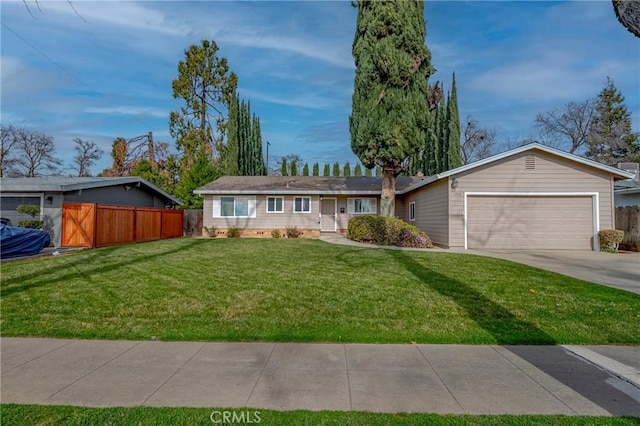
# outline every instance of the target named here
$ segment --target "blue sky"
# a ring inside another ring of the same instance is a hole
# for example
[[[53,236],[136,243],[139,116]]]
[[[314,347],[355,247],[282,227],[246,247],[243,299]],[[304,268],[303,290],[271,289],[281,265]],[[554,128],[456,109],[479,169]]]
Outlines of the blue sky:
[[[70,163],[73,156],[73,137],[92,139],[106,151],[101,161],[92,170],[94,174],[109,166],[111,141],[117,137],[131,138],[153,130],[155,139],[172,143],[167,116],[182,104],[172,97],[171,84],[185,49],[203,39],[214,39],[238,76],[240,96],[251,101],[252,111],[260,117],[264,140],[271,143],[269,157],[272,165],[279,156],[298,152],[306,162],[357,162],[351,151],[348,127],[354,72],[351,50],[357,13],[348,1],[233,2],[221,1],[152,1],[124,2],[72,1],[80,18],[66,1],[39,1],[27,0],[32,17],[22,1],[1,1],[1,124],[25,126],[54,136],[59,157]],[[533,122],[537,113],[596,96],[609,75],[626,98],[635,131],[640,130],[640,41],[616,21],[610,1],[570,2],[478,1],[474,2],[426,1],[427,41],[436,71],[430,81],[440,80],[449,89],[453,70],[456,74],[461,119],[471,115],[482,126],[496,129],[499,142],[513,143],[521,138],[538,136]]]

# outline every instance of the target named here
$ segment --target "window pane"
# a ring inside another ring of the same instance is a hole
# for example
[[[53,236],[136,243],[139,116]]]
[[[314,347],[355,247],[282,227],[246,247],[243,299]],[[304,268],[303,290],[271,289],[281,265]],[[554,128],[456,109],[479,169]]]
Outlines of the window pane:
[[[275,199],[276,203],[276,211],[281,212],[284,210],[283,207],[283,198],[279,197]]]
[[[310,211],[310,198],[303,198],[303,211],[308,212]]]
[[[237,197],[235,200],[235,216],[238,217],[248,217],[249,215],[249,203],[247,198],[245,197]]]
[[[295,198],[294,201],[294,211],[296,212],[300,212],[302,209],[302,198]]]
[[[276,199],[272,197],[268,197],[267,200],[267,211],[269,212],[273,212],[275,209],[274,205]]]
[[[221,203],[221,216],[234,216],[234,197],[221,197],[220,201]]]

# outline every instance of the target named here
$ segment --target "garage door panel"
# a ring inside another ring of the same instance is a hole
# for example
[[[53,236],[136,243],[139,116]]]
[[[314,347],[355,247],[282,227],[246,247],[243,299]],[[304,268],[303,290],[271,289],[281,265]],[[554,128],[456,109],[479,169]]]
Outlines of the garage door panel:
[[[492,249],[590,249],[593,230],[593,205],[591,196],[571,197],[560,197],[546,196],[542,197],[522,196],[469,196],[467,200],[467,244],[468,248]]]

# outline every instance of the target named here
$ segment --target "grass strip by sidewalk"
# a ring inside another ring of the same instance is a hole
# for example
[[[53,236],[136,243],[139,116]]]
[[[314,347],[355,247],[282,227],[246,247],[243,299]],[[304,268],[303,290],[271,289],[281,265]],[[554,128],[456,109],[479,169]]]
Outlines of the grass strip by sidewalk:
[[[85,251],[59,256],[3,263],[1,277],[2,335],[113,339],[150,339],[190,341],[244,341],[523,344],[640,344],[640,296],[523,265],[487,257],[441,252],[411,252],[330,245],[321,241],[300,239],[178,239]]]
[[[17,405],[8,404],[0,406],[2,425],[115,425],[203,425],[222,424],[224,412],[236,413],[236,420],[242,416],[253,421],[237,421],[236,424],[258,424],[266,426],[276,425],[351,426],[401,425],[464,426],[501,426],[550,425],[567,426],[578,425],[582,426],[613,425],[618,426],[637,425],[637,419],[617,417],[551,416],[524,415],[520,416],[509,415],[487,416],[419,414],[386,414],[362,412],[308,411],[278,411],[254,409],[192,408],[152,408],[146,407],[124,408],[93,408],[62,406]]]

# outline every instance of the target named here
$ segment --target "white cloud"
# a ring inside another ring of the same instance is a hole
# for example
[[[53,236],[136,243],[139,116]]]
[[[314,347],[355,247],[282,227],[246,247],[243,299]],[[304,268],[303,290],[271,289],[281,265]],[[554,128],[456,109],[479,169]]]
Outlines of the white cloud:
[[[239,89],[243,97],[253,100],[259,100],[264,102],[288,106],[315,109],[327,109],[335,107],[335,102],[333,99],[327,98],[310,93],[305,93],[288,97],[279,96],[245,89]]]
[[[175,23],[163,13],[150,7],[145,7],[143,2],[88,1],[73,1],[73,7],[67,2],[61,1],[41,2],[40,7],[44,14],[51,12],[63,15],[65,20],[69,23],[92,25],[99,23],[109,25],[112,30],[114,27],[150,31],[172,35],[182,36],[188,34],[188,28]]]
[[[123,106],[113,106],[111,107],[91,107],[85,110],[85,112],[95,114],[102,114],[133,115],[145,115],[162,118],[165,118],[169,116],[169,112],[162,109],[151,107]]]

